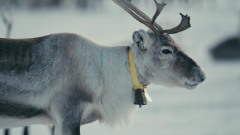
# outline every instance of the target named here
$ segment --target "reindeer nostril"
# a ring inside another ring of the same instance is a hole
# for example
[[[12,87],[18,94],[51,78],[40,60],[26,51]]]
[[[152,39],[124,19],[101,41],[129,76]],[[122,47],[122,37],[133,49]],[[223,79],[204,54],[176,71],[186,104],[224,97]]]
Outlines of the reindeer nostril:
[[[201,76],[200,77],[201,82],[203,82],[205,79],[205,77]]]
[[[198,68],[193,69],[195,70],[196,79],[200,82],[203,82],[205,80],[205,76],[204,72],[200,69]]]
[[[198,75],[200,81],[203,82],[205,79],[204,73],[203,72],[198,70],[197,76]]]

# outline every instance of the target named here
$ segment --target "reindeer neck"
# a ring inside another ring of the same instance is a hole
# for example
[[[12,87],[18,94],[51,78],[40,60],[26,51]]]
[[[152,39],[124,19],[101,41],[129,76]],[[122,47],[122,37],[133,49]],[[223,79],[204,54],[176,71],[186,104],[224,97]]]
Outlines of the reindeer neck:
[[[132,89],[133,85],[131,73],[129,65],[128,52],[130,48],[129,46],[119,46],[117,47],[105,47],[100,50],[99,57],[99,65],[104,75],[106,75],[111,78],[112,81],[120,79],[121,81],[126,80],[126,83],[130,83],[132,87],[131,87]],[[135,56],[134,57],[134,61],[136,65],[137,73],[138,78],[140,83],[141,83],[145,86],[149,84],[148,82],[143,75],[143,70],[143,65],[140,64],[142,60],[141,58],[136,58],[139,56],[137,55]],[[115,74],[115,76],[112,77],[113,74]],[[122,84],[120,85],[124,85],[126,84]]]

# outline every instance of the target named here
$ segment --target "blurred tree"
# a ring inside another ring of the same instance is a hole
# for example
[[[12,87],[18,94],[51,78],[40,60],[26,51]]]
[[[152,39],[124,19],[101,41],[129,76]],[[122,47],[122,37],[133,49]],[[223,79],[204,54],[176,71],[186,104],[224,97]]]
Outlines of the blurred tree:
[[[64,0],[27,0],[28,6],[32,8],[39,8],[46,7],[50,8],[53,7],[57,7],[61,6],[61,5],[63,1]]]
[[[82,9],[86,9],[88,6],[89,2],[86,0],[77,0],[76,3],[77,7],[81,8]]]
[[[21,5],[21,2],[18,0],[10,0],[8,1],[12,4],[10,5],[16,6],[17,6],[17,7]]]
[[[93,8],[97,8],[102,7],[102,4],[103,0],[75,0],[74,4],[75,2],[77,7],[77,8],[84,9]]]

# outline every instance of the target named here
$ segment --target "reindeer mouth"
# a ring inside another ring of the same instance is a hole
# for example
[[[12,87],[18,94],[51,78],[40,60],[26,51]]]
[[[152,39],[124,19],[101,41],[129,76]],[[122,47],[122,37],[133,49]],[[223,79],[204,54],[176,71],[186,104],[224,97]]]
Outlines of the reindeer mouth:
[[[186,82],[185,81],[185,85],[188,87],[186,88],[190,90],[195,88],[199,85],[196,83],[190,84]]]

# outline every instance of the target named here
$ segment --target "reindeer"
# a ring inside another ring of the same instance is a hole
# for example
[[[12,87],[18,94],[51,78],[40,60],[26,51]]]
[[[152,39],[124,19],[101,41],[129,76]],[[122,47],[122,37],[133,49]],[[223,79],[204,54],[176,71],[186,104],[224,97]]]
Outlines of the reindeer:
[[[130,0],[112,0],[130,14],[137,20],[151,29],[147,31],[141,30],[134,32],[132,37],[133,41],[132,45],[109,47],[100,45],[80,35],[66,33],[49,35],[41,37],[28,39],[0,39],[0,127],[5,128],[30,125],[31,124],[54,124],[56,135],[80,135],[80,126],[98,120],[106,124],[115,125],[122,122],[130,120],[136,107],[134,104],[136,91],[133,82],[131,73],[133,73],[130,63],[134,63],[136,76],[142,86],[146,86],[150,84],[155,84],[167,86],[177,86],[189,89],[194,89],[206,79],[203,70],[189,57],[184,53],[170,35],[185,30],[190,27],[190,18],[181,14],[182,18],[181,22],[177,27],[167,30],[163,30],[155,21],[166,3],[159,4],[155,1],[157,8],[155,15],[151,19],[132,4]],[[134,60],[130,61],[130,53]],[[143,104],[141,100],[136,104]],[[144,97],[144,94],[139,95]]]

